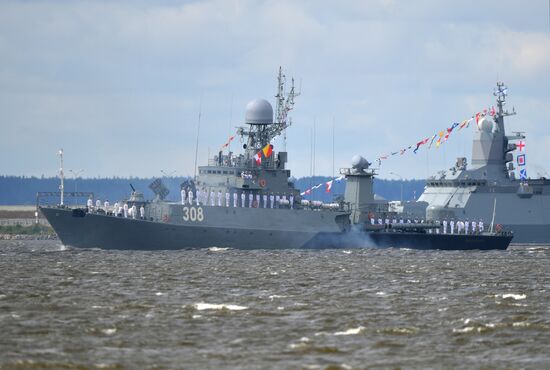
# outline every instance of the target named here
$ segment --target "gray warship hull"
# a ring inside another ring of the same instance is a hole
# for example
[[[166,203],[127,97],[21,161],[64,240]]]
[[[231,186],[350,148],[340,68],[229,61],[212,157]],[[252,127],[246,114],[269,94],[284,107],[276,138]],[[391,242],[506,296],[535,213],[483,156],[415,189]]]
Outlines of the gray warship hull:
[[[314,212],[286,210],[240,209],[220,209],[216,207],[204,207],[205,217],[213,219],[217,216],[226,218],[224,222],[184,223],[175,223],[136,219],[81,212],[75,213],[72,209],[53,207],[41,207],[41,211],[56,232],[63,244],[74,247],[128,250],[167,250],[218,247],[226,247],[238,249],[285,249],[325,247],[330,247],[321,240],[329,235],[336,240],[343,232],[336,222],[324,219]],[[275,226],[277,218],[291,220],[305,219],[298,213],[309,212],[309,222],[283,222],[279,228]],[[262,224],[261,219],[264,212],[270,212],[270,220]],[[344,213],[341,217],[345,220],[348,216]],[[236,225],[235,220],[239,220],[240,226]],[[243,220],[249,220],[248,226]]]
[[[512,240],[512,235],[449,235],[407,232],[392,232],[380,231],[372,232],[334,228],[328,232],[326,225],[317,227],[323,231],[301,227],[284,229],[239,227],[214,225],[185,225],[96,214],[79,212],[67,208],[49,207],[42,207],[41,210],[56,232],[64,245],[80,248],[97,248],[113,250],[166,250],[195,249],[215,247],[225,247],[248,250],[257,249],[298,249],[388,248],[392,247],[428,250],[432,249],[447,250],[475,250],[506,249]],[[336,216],[336,218],[350,217],[345,214]]]

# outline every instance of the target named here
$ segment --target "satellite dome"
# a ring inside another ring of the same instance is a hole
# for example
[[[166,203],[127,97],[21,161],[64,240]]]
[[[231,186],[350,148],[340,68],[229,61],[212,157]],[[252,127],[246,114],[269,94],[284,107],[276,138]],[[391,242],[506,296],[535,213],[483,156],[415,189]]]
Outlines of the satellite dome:
[[[480,130],[481,130],[488,133],[492,132],[493,128],[493,123],[491,118],[486,116],[479,121],[478,125]]]
[[[270,103],[263,99],[257,99],[249,102],[246,107],[245,119],[245,123],[249,124],[260,125],[273,124],[273,109]]]
[[[366,159],[359,155],[356,155],[352,157],[352,162],[351,160],[352,167],[358,170],[362,170],[368,168],[370,164]]]

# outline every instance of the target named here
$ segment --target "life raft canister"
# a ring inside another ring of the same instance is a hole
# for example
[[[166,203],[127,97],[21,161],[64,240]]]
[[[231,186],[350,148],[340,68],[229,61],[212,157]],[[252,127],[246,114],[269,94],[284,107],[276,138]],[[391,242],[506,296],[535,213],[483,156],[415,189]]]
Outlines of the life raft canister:
[[[266,186],[266,183],[267,185],[265,178],[264,180],[263,178],[259,180],[259,184],[262,188]]]

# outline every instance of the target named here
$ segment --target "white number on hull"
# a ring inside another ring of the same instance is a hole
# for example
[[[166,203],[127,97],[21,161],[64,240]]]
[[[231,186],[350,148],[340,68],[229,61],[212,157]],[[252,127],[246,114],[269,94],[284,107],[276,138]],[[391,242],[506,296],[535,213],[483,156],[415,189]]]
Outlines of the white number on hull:
[[[183,207],[183,219],[184,221],[201,222],[204,220],[204,215],[202,207],[189,207],[185,206],[187,207]]]

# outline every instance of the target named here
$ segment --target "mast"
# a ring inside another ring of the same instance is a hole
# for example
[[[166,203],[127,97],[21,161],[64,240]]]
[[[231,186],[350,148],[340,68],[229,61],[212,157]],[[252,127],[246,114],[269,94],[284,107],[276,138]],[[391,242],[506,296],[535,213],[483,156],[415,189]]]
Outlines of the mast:
[[[201,94],[199,106],[199,111],[197,127],[196,146],[195,150],[194,171],[194,175],[193,180],[196,181],[197,179],[197,159],[198,155],[199,137],[201,120],[202,110],[202,94]]]
[[[64,170],[63,165],[64,167],[63,160],[63,148],[59,149],[58,154],[60,158],[60,168],[59,172],[60,178],[60,187],[59,185],[60,193],[60,205],[63,206],[64,204]]]
[[[294,99],[302,93],[300,92],[295,92],[294,78],[291,79],[291,84],[290,91],[285,95],[285,89],[286,77],[282,72],[282,67],[279,67],[279,71],[277,79],[278,83],[276,98],[276,125],[275,134],[278,135],[282,133],[283,137],[283,151],[286,151],[286,128],[292,124],[292,120],[288,116],[288,112],[293,109],[295,103]]]

